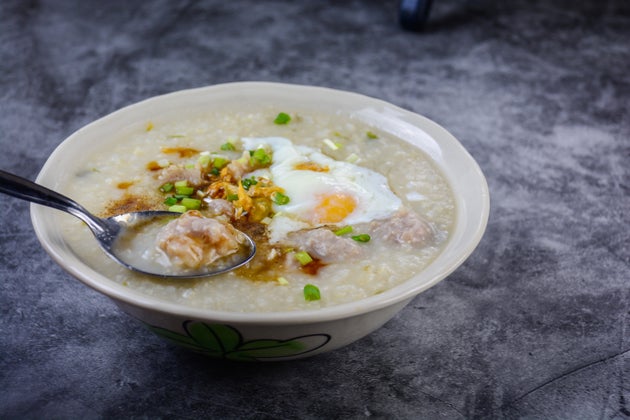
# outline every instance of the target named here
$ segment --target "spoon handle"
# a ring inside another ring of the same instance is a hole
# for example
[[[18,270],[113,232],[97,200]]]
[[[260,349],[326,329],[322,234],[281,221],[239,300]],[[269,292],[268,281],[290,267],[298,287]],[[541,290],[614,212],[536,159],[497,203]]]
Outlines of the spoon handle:
[[[85,222],[93,229],[100,231],[104,230],[103,222],[89,213],[86,209],[71,199],[45,187],[13,174],[0,170],[0,192],[7,194],[14,197],[67,212],[79,218]]]

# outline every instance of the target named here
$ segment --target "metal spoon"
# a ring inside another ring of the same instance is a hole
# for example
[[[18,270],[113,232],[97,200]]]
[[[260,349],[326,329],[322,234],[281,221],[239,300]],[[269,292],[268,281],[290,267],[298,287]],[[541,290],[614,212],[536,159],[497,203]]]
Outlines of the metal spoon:
[[[121,238],[139,234],[137,227],[155,223],[163,223],[167,220],[178,217],[182,214],[165,211],[151,211],[133,212],[107,218],[100,218],[93,215],[72,199],[26,179],[4,171],[0,170],[0,192],[25,200],[67,212],[77,217],[86,223],[95,236],[99,244],[108,256],[128,269],[138,272],[155,276],[173,278],[193,278],[217,275],[237,268],[245,264],[252,259],[256,251],[256,246],[252,239],[244,233],[239,231],[245,244],[242,251],[230,258],[226,257],[198,270],[189,270],[173,271],[156,264],[148,268],[144,267],[140,268],[135,261],[129,261],[129,257],[124,254],[120,246]]]

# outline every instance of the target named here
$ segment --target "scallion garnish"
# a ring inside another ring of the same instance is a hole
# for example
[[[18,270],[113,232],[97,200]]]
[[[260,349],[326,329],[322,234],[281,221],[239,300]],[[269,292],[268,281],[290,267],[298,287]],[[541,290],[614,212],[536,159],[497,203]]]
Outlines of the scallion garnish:
[[[227,165],[229,161],[226,159],[222,157],[216,157],[213,162],[213,166],[218,169],[220,169]]]
[[[181,205],[183,205],[186,209],[191,210],[198,210],[201,206],[201,200],[187,197],[186,197],[181,200]]]
[[[228,201],[234,201],[238,200],[238,194],[227,194],[226,199]]]
[[[283,112],[280,112],[276,117],[274,121],[275,124],[280,125],[284,125],[290,122],[291,120],[291,116]]]
[[[312,284],[307,284],[306,286],[305,284],[303,291],[304,297],[306,301],[313,301],[320,300],[321,297],[319,288],[316,286]]]
[[[259,148],[253,151],[250,151],[250,162],[251,166],[256,167],[263,167],[268,166],[271,162],[271,157],[263,148]]]
[[[220,146],[220,149],[224,151],[234,151],[235,149],[235,148],[234,144],[228,141]]]
[[[174,187],[175,186],[171,183],[168,182],[160,186],[159,190],[164,193],[167,193],[171,191]]]
[[[259,184],[258,183],[258,182],[253,175],[249,178],[243,179],[242,182],[243,187],[245,190],[249,190],[249,188],[253,185]]]
[[[377,139],[379,138],[378,135],[377,135],[371,131],[367,131],[366,134],[366,136],[370,139]]]
[[[295,253],[295,257],[301,265],[306,265],[313,261],[312,257],[305,251],[300,251]]]
[[[181,205],[171,205],[168,210],[172,212],[185,213],[187,209],[185,206]]]
[[[360,235],[352,236],[351,238],[356,241],[359,242],[369,242],[371,238],[369,234],[358,234]]]
[[[272,198],[274,203],[278,204],[279,205],[285,205],[289,203],[291,199],[287,196],[279,192],[276,192],[273,196]]]
[[[361,160],[360,158],[357,154],[353,153],[351,153],[346,159],[347,162],[355,164],[359,162]]]
[[[194,188],[193,187],[183,186],[175,186],[175,190],[178,195],[189,196],[193,194],[194,190]]]
[[[208,154],[202,154],[198,159],[198,161],[199,165],[205,168],[206,167],[210,164],[211,160],[211,156]]]
[[[353,230],[352,226],[346,226],[344,227],[339,229],[335,231],[334,232],[335,235],[340,236],[347,234],[352,232]]]
[[[338,150],[343,147],[342,143],[337,142],[333,142],[333,141],[327,138],[326,137],[323,141],[324,144],[332,150],[334,151]]]
[[[164,202],[165,205],[170,206],[174,205],[178,203],[178,199],[176,197],[172,196],[166,198]]]

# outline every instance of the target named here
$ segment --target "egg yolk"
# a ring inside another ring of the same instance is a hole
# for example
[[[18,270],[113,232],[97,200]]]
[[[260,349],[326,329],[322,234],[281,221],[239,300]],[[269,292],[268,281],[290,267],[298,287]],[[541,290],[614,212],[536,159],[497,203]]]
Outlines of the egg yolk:
[[[353,197],[345,194],[336,193],[336,194],[321,196],[317,205],[314,210],[314,218],[316,223],[324,224],[331,223],[338,223],[342,221],[350,214],[354,211],[357,203]]]

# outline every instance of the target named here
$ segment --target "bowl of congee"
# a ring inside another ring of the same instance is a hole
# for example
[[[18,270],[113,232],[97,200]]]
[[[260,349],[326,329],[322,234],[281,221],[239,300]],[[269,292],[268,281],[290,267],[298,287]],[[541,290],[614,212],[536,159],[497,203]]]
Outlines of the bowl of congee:
[[[179,214],[136,250],[137,259],[151,259],[166,270],[201,267],[222,256],[223,239],[214,239],[208,223],[245,232],[258,247],[253,260],[221,275],[197,278],[165,278],[132,272],[106,256],[85,224],[64,212],[33,204],[30,210],[35,231],[46,252],[71,275],[112,299],[118,307],[166,340],[212,357],[246,361],[284,360],[310,356],[346,345],[381,327],[417,295],[451,274],[474,250],[485,231],[489,210],[488,183],[473,158],[452,135],[431,120],[372,97],[327,88],[263,82],[237,82],[181,91],[154,97],[119,110],[78,130],[59,145],[42,168],[36,182],[67,195],[101,218],[141,210],[169,210]]]

